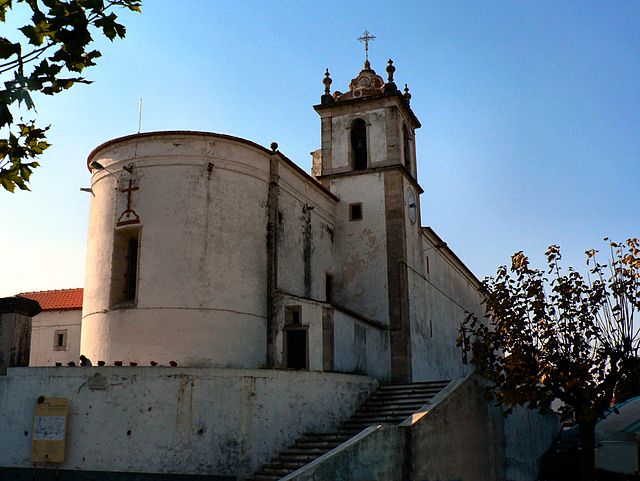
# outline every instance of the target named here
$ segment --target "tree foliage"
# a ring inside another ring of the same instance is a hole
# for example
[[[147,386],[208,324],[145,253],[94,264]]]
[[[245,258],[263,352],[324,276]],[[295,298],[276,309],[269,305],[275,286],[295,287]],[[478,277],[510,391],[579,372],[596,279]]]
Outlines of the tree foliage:
[[[623,243],[609,242],[608,262],[601,264],[597,250],[587,251],[587,272],[585,276],[572,268],[562,269],[560,248],[553,244],[546,252],[548,270],[542,271],[531,267],[527,258],[521,251],[513,255],[510,270],[505,265],[499,268],[496,275],[483,281],[486,313],[481,318],[472,312],[462,324],[459,344],[467,354],[471,352],[478,369],[494,383],[490,395],[509,408],[519,405],[534,409],[547,409],[555,399],[561,400],[560,413],[565,418],[574,418],[580,426],[582,448],[581,479],[594,479],[594,424],[611,404],[616,391],[623,382],[636,374],[640,351],[640,333],[637,324],[640,307],[640,239],[630,239]]]
[[[39,164],[35,159],[51,145],[46,140],[46,133],[49,127],[38,127],[34,120],[15,120],[13,112],[20,107],[35,111],[35,104],[32,97],[33,92],[54,95],[70,88],[77,83],[91,83],[81,75],[85,68],[93,66],[102,53],[91,48],[94,33],[99,32],[111,40],[124,37],[126,32],[124,25],[118,23],[114,9],[123,8],[136,12],[140,12],[141,0],[0,0],[0,22],[7,22],[7,17],[18,4],[30,10],[30,22],[19,29],[21,41],[13,41],[6,37],[0,37],[0,144],[0,185],[12,193],[17,188],[29,191],[27,184],[33,171]]]

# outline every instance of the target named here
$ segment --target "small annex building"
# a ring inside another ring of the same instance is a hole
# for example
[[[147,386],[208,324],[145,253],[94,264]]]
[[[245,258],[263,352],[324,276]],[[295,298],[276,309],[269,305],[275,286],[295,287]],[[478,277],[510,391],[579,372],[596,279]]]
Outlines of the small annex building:
[[[83,293],[83,288],[27,292],[18,294],[19,297],[30,299],[38,302],[42,311],[32,319],[29,366],[46,366],[65,365],[69,362],[77,362],[80,355],[80,342]]]
[[[175,474],[210,480],[348,480],[455,479],[470,481],[537,479],[537,461],[557,429],[555,420],[520,412],[504,421],[501,410],[484,400],[482,382],[455,343],[464,312],[482,309],[479,280],[432,228],[426,226],[418,179],[417,132],[421,125],[412,109],[409,88],[400,91],[394,81],[395,67],[389,59],[385,80],[366,63],[344,92],[330,90],[332,82],[328,69],[323,80],[324,92],[314,108],[320,118],[320,148],[314,151],[311,176],[280,151],[276,142],[267,148],[248,140],[219,133],[188,131],[150,132],[109,140],[92,151],[86,159],[92,186],[84,289],[19,295],[40,302],[43,312],[32,319],[31,367],[13,363],[0,379],[0,446],[12,446],[0,452],[0,481],[33,470],[32,442],[42,441],[33,403],[55,398],[68,407],[65,430],[54,435],[65,445],[63,462],[35,464],[39,469],[58,469],[66,479],[172,479]],[[28,312],[9,314],[16,298],[0,299],[3,325],[27,327]],[[67,367],[81,354],[92,360],[93,367]]]

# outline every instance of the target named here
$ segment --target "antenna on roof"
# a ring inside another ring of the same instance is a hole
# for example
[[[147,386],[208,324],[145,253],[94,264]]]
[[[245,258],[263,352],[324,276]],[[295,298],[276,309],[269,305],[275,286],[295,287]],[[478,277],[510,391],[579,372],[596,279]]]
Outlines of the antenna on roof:
[[[139,109],[138,128],[138,132],[136,133],[140,134],[141,130],[142,109],[143,103],[142,96],[141,98],[140,96],[139,103]]]
[[[138,129],[137,133],[139,137],[141,131],[142,110],[143,105],[143,101],[142,97],[140,97],[139,102],[139,110],[138,125]],[[134,153],[133,158],[135,159],[137,156],[137,150],[138,146],[139,138],[138,136],[136,139]]]

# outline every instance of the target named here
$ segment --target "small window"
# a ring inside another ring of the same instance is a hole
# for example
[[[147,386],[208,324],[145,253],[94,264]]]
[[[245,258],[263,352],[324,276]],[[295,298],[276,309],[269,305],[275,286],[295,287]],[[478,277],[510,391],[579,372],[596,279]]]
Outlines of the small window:
[[[356,203],[354,204],[350,204],[349,207],[349,220],[351,221],[355,221],[362,220],[362,204],[360,203]]]
[[[62,330],[56,330],[54,333],[54,343],[53,347],[54,351],[65,351],[67,346],[67,332],[69,332],[66,329]]]
[[[287,306],[285,309],[285,325],[301,325],[301,306]]]
[[[135,303],[137,294],[138,269],[139,249],[139,228],[131,229],[117,230],[114,235],[114,245],[112,267],[111,304],[114,305],[124,304],[129,305]]]
[[[325,277],[325,298],[326,302],[331,302],[333,297],[332,293],[333,289],[333,277],[332,275],[327,273]]]

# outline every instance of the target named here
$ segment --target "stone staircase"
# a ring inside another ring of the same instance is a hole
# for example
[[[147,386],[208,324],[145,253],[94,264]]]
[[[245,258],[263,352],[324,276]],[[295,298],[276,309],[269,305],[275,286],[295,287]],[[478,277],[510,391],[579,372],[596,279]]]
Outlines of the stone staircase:
[[[399,424],[425,404],[447,385],[450,381],[438,381],[434,382],[419,382],[407,384],[394,384],[380,386],[356,412],[353,416],[344,422],[335,431],[326,433],[305,433],[291,446],[286,449],[259,470],[249,481],[271,481],[278,480],[330,451],[370,426],[382,424]]]

